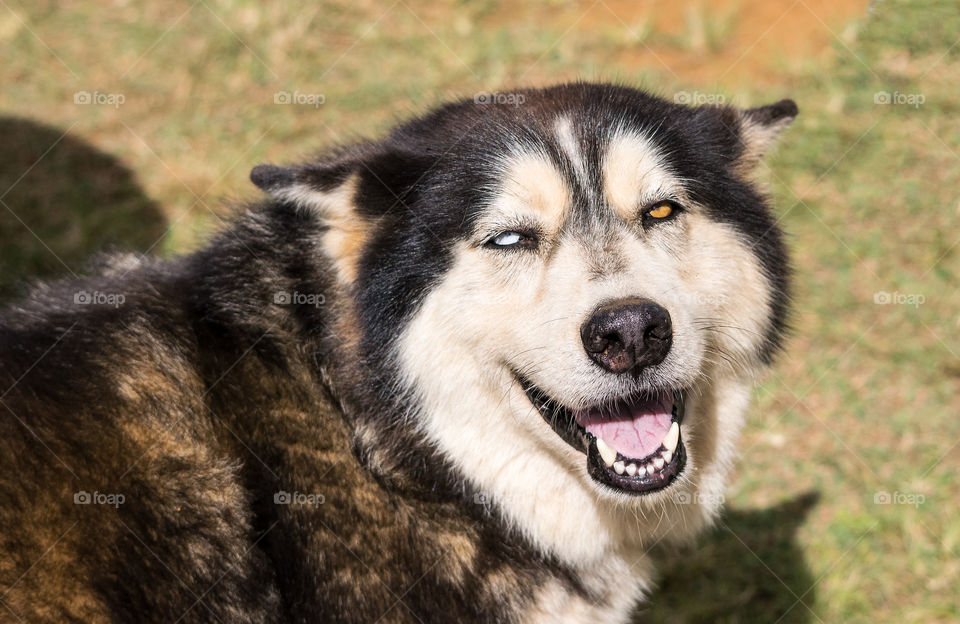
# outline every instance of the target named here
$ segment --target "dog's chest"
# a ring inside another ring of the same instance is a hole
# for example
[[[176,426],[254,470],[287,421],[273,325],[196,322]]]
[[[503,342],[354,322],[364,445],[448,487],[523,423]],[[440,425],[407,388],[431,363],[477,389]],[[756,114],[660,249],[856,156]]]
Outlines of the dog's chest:
[[[634,610],[642,597],[651,588],[653,576],[652,563],[647,555],[641,552],[613,555],[584,570],[581,575],[590,596],[572,591],[559,582],[551,581],[539,588],[529,606],[519,619],[525,623],[544,624],[552,623],[593,624],[597,622],[622,623],[629,622]]]

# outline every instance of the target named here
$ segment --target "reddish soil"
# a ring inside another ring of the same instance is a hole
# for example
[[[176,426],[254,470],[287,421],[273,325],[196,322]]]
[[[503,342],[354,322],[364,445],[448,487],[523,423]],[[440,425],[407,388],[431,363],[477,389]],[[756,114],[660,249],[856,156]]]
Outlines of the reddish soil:
[[[846,26],[866,14],[868,0],[716,0],[712,2],[681,2],[669,0],[601,0],[595,3],[588,0],[569,8],[545,14],[541,6],[523,17],[548,20],[553,25],[581,33],[596,29],[611,31],[622,30],[626,35],[652,27],[654,35],[618,53],[616,60],[623,65],[658,69],[687,83],[708,85],[715,84],[731,87],[744,83],[758,85],[783,83],[788,80],[791,68],[823,65],[838,49],[843,50],[842,36]],[[695,40],[691,33],[704,30],[690,25],[698,20],[721,32],[713,46]],[[513,19],[517,19],[516,8],[511,9]]]

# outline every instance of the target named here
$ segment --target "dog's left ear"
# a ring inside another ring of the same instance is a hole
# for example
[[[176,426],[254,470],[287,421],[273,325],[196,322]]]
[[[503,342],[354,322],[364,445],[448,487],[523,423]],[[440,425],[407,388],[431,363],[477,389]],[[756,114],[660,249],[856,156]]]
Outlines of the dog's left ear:
[[[798,108],[794,101],[789,99],[785,99],[775,103],[765,106],[737,111],[737,120],[739,124],[739,135],[742,148],[737,160],[738,168],[747,171],[752,170],[774,145],[781,134],[790,124],[798,114]]]

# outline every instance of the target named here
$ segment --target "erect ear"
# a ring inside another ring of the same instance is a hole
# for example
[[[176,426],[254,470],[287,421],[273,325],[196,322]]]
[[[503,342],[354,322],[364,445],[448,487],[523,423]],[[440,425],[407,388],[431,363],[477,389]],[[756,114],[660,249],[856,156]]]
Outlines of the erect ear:
[[[254,167],[249,176],[253,183],[278,201],[291,203],[316,215],[326,226],[322,242],[323,249],[333,261],[341,279],[347,283],[355,281],[359,261],[372,229],[386,214],[407,210],[416,197],[417,186],[430,166],[427,160],[415,154],[376,147],[360,147],[319,162],[288,167],[265,164]]]
[[[765,106],[738,111],[739,115],[740,137],[742,145],[742,150],[738,158],[738,168],[748,172],[755,167],[763,156],[767,154],[775,144],[780,135],[798,114],[798,108],[794,101],[785,99],[775,103]]]

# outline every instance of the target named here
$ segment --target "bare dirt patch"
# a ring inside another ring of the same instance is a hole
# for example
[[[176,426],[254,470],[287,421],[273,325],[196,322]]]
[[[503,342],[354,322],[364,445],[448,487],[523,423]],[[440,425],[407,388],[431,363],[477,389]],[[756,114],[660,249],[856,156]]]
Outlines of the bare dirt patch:
[[[623,38],[637,40],[632,45],[618,46],[611,58],[617,65],[662,71],[684,82],[704,84],[718,84],[734,87],[748,82],[755,86],[783,84],[795,70],[808,69],[811,63],[826,66],[832,58],[837,40],[843,38],[846,26],[866,15],[868,2],[864,0],[717,0],[709,3],[675,2],[668,0],[602,0],[598,2],[573,3],[548,13],[541,5],[526,5],[520,10],[539,14],[518,16],[517,7],[511,6],[509,15],[498,12],[492,19],[505,23],[525,18],[545,21],[554,27],[574,33],[622,33]]]

